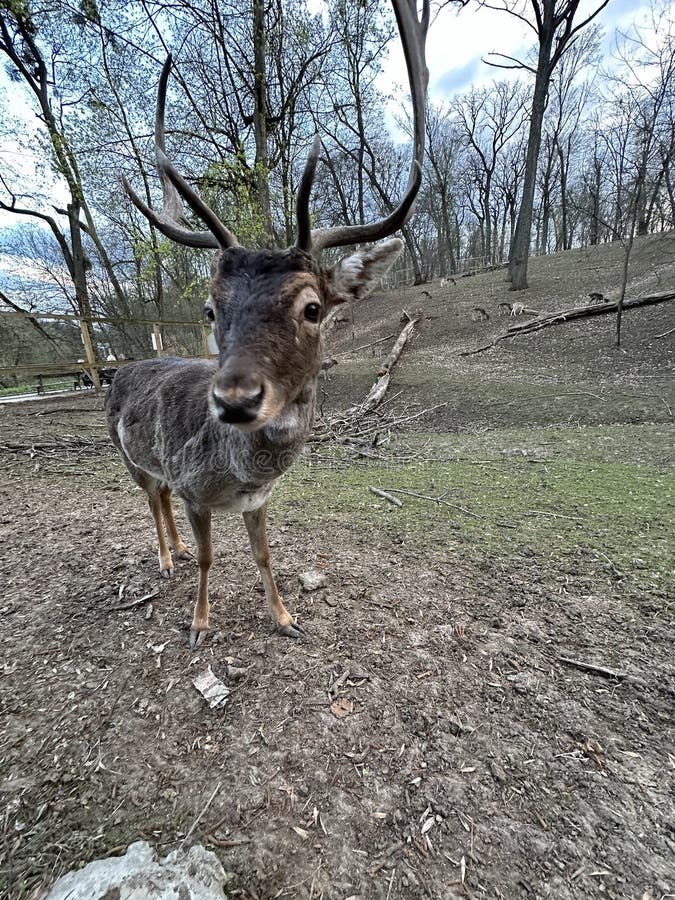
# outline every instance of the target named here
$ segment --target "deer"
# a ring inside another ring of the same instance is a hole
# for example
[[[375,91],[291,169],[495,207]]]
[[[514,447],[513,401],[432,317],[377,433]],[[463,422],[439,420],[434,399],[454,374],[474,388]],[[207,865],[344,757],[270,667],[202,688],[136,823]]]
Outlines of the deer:
[[[474,322],[485,321],[489,321],[490,317],[486,310],[482,307],[474,306],[471,311],[471,320]]]
[[[312,427],[323,355],[321,323],[335,306],[363,299],[371,292],[403,251],[403,241],[393,236],[410,218],[421,183],[425,143],[425,101],[428,76],[424,50],[430,14],[429,0],[424,0],[420,16],[416,0],[392,0],[408,72],[414,123],[413,155],[407,187],[397,206],[381,220],[364,224],[311,228],[309,202],[322,143],[316,134],[296,192],[296,243],[285,249],[246,249],[176,169],[166,152],[164,123],[167,83],[173,62],[168,56],[158,84],[155,123],[155,158],[163,192],[162,212],[146,204],[123,178],[124,189],[137,209],[165,236],[180,244],[213,250],[210,291],[203,310],[212,327],[218,349],[217,360],[163,357],[131,363],[119,369],[106,396],[106,421],[109,435],[133,480],[145,491],[157,534],[160,576],[174,577],[174,560],[192,556],[176,528],[171,495],[181,497],[197,548],[198,585],[188,645],[196,649],[209,631],[209,573],[213,562],[212,513],[221,511],[241,513],[273,623],[280,634],[298,639],[305,631],[285,607],[272,571],[267,531],[267,509],[275,483],[300,455]],[[327,267],[319,262],[322,250],[363,245]],[[183,200],[207,228],[195,231],[185,225]]]

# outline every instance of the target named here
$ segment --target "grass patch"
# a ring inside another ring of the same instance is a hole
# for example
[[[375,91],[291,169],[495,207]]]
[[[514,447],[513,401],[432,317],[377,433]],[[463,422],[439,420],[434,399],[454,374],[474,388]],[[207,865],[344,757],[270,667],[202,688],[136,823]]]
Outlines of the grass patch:
[[[273,502],[273,518],[300,524],[309,520],[317,527],[328,517],[342,525],[365,532],[381,531],[393,538],[413,542],[421,547],[443,547],[490,569],[517,564],[537,569],[537,578],[548,573],[555,582],[582,579],[589,592],[626,588],[660,596],[673,589],[673,546],[674,478],[658,461],[666,455],[667,430],[655,428],[644,437],[637,454],[635,428],[616,427],[604,442],[591,430],[529,431],[529,443],[541,449],[543,436],[554,451],[545,459],[500,453],[499,444],[523,444],[523,434],[516,430],[493,433],[488,448],[477,461],[464,458],[404,465],[361,465],[314,468],[312,461],[296,466],[280,483]],[[370,485],[387,490],[401,489],[445,499],[452,507],[399,494],[404,506],[398,509],[368,492]],[[651,462],[644,461],[650,436],[655,449]],[[454,443],[466,451],[477,438]]]
[[[391,394],[403,391],[407,404],[414,403],[421,409],[445,403],[445,408],[433,413],[431,427],[439,431],[479,427],[539,426],[577,424],[583,426],[596,426],[609,423],[673,422],[672,385],[665,379],[654,378],[648,387],[628,382],[618,387],[614,385],[598,386],[597,382],[568,384],[547,380],[516,379],[510,374],[501,378],[482,375],[456,374],[443,367],[404,358],[395,371],[390,390]],[[331,376],[329,408],[335,409],[362,401],[375,379],[377,364],[373,361],[350,361],[341,363]]]
[[[419,432],[396,437],[394,447],[406,445],[419,449],[424,448],[442,462],[465,457],[476,459],[499,459],[510,456],[519,456],[544,461],[561,458],[590,462],[610,462],[649,465],[666,469],[675,465],[675,434],[671,425],[623,425],[529,428],[503,428],[453,434],[423,433]]]
[[[35,392],[35,384],[23,383],[17,385],[6,387],[0,387],[0,396],[10,396]]]

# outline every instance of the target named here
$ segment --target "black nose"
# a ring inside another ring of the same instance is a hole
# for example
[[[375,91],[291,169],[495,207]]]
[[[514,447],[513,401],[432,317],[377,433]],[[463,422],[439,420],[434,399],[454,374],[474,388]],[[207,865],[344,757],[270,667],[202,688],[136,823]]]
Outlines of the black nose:
[[[216,414],[221,421],[233,424],[247,424],[255,420],[262,405],[265,392],[262,379],[246,374],[241,375],[230,375],[226,378],[219,378],[214,386],[212,394],[214,407]]]

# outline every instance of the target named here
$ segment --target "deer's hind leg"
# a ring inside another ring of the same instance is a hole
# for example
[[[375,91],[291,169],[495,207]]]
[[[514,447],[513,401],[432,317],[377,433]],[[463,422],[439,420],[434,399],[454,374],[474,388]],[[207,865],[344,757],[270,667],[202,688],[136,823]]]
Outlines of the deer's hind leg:
[[[153,476],[138,468],[127,456],[124,450],[120,447],[122,458],[134,481],[145,491],[156,528],[158,543],[159,572],[163,578],[172,578],[174,573],[174,567],[169,546],[167,542],[162,515],[161,489],[164,487],[163,483]]]
[[[162,512],[165,524],[169,534],[169,543],[177,558],[182,559],[191,559],[192,555],[185,544],[182,540],[178,532],[173,514],[171,499],[171,490],[167,485],[163,485],[159,491]]]
[[[141,471],[140,478],[135,476],[135,479],[147,494],[150,508],[155,524],[158,541],[158,547],[159,569],[161,577],[169,579],[174,576],[174,566],[166,536],[162,514],[162,505],[160,493],[160,482],[153,477]]]

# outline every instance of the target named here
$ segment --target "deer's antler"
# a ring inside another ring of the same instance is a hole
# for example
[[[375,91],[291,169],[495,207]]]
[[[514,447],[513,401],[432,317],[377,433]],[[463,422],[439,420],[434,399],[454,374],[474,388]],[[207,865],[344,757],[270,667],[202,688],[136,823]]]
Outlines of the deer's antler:
[[[162,185],[164,201],[162,211],[157,213],[138,197],[124,178],[123,185],[132,202],[158,230],[173,241],[187,246],[216,249],[225,249],[239,245],[236,237],[220,220],[210,208],[193,190],[177,171],[165,153],[165,142],[164,119],[167,84],[173,58],[169,55],[163,67],[158,88],[155,128],[155,147],[157,167]],[[208,227],[209,231],[194,231],[179,224],[184,218],[181,196]]]
[[[425,143],[425,113],[428,72],[425,57],[425,44],[430,15],[430,0],[423,0],[422,17],[418,19],[417,0],[392,0],[406,61],[413,107],[414,133],[414,152],[407,190],[400,203],[390,215],[379,221],[363,225],[351,225],[310,230],[309,199],[320,145],[316,137],[301,180],[296,203],[296,213],[298,225],[298,236],[295,246],[318,255],[323,249],[379,240],[392,234],[404,225],[412,213],[414,202],[421,183]]]

